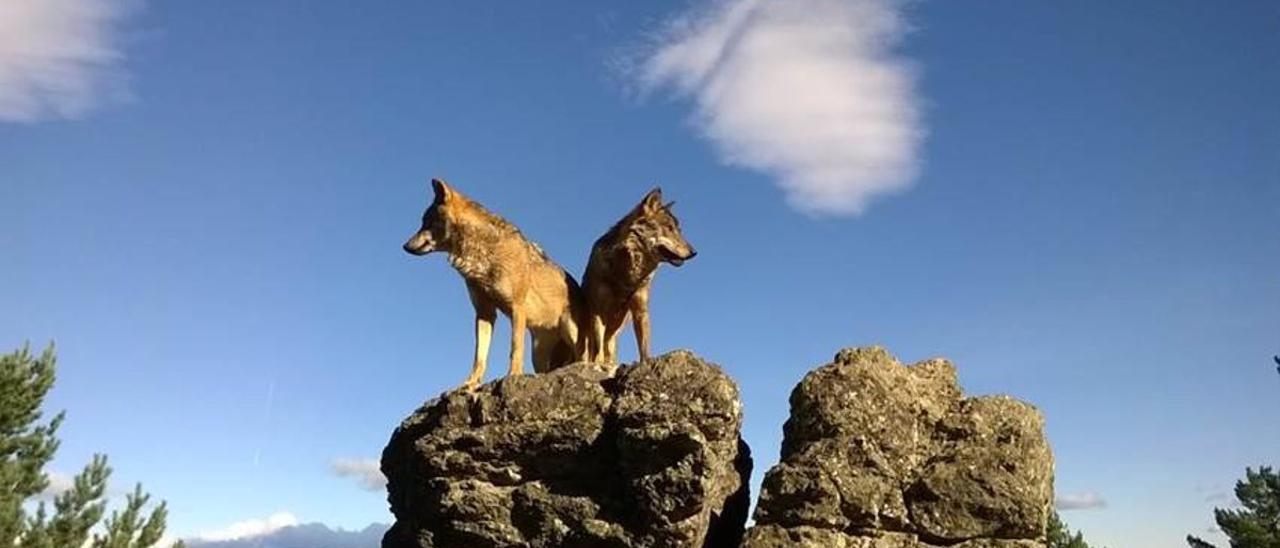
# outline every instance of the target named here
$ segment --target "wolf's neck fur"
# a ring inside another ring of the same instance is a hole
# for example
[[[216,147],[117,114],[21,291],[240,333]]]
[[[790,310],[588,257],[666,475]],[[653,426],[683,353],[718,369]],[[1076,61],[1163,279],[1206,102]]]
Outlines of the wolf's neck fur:
[[[525,238],[520,231],[504,219],[484,209],[477,204],[471,203],[471,208],[466,217],[459,219],[451,228],[456,232],[450,236],[451,248],[448,255],[450,264],[465,278],[471,280],[485,280],[496,268],[497,257],[494,252],[503,241],[515,238],[530,251],[532,257],[538,257],[549,262],[541,247]]]
[[[614,245],[602,250],[608,268],[615,276],[605,276],[605,279],[618,283],[626,292],[631,293],[641,287],[653,274],[659,266],[659,258],[643,240],[643,236],[632,230],[632,225],[638,217],[633,213],[622,219],[602,237],[601,241],[615,241]]]

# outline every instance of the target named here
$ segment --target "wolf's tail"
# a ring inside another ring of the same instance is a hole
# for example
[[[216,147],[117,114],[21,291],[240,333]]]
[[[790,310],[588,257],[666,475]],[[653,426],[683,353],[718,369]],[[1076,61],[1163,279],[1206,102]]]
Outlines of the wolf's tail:
[[[563,340],[558,340],[550,358],[550,369],[554,370],[578,361],[578,354],[573,347],[567,342]]]

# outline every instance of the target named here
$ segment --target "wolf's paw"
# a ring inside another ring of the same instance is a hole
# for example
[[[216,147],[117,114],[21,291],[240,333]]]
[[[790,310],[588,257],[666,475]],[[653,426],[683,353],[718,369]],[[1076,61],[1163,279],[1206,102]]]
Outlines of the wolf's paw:
[[[481,384],[479,379],[475,378],[469,378],[461,384],[456,390],[469,393],[474,393]]]

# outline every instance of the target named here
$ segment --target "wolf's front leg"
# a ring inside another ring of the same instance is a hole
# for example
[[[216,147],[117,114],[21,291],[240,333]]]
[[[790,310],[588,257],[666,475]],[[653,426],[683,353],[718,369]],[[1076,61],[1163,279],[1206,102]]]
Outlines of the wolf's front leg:
[[[605,343],[606,329],[603,317],[599,314],[591,313],[589,332],[586,336],[588,344],[588,348],[589,360],[599,363],[607,363],[605,352]]]
[[[629,307],[632,318],[638,350],[639,360],[644,361],[649,360],[650,340],[650,325],[648,305],[648,288],[642,288],[635,293],[629,303]]]
[[[494,322],[496,318],[496,309],[482,310],[477,309],[475,323],[475,345],[472,371],[462,386],[468,390],[473,390],[480,384],[484,375]]]
[[[511,312],[511,332],[510,365],[508,375],[521,375],[523,372],[523,356],[526,325],[526,318],[523,310],[517,306],[513,306]]]
[[[602,344],[603,363],[614,364],[618,364],[618,355],[617,344],[620,332],[628,317],[628,310],[624,309],[617,311],[605,318],[603,339]]]
[[[474,390],[480,383],[484,376],[494,323],[497,315],[497,309],[493,302],[487,298],[479,287],[467,282],[468,294],[475,311],[475,344],[473,364],[471,373],[464,382],[463,388],[469,391]]]

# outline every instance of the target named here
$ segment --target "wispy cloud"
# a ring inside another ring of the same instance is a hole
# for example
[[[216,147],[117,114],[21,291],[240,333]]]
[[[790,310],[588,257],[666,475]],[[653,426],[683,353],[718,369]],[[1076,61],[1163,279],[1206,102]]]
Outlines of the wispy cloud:
[[[202,541],[223,541],[257,537],[262,536],[283,528],[293,526],[299,523],[298,519],[290,512],[278,512],[264,519],[251,519],[233,523],[225,528],[199,533],[196,538]]]
[[[1205,502],[1224,504],[1229,504],[1234,502],[1233,491],[1228,487],[1218,484],[1211,485],[1199,484],[1195,486],[1195,493],[1202,497]]]
[[[333,473],[341,477],[353,477],[363,489],[374,491],[382,490],[386,486],[387,480],[381,472],[378,460],[370,458],[340,458],[334,460],[330,465]]]
[[[1055,505],[1058,510],[1071,510],[1100,509],[1106,507],[1106,502],[1101,496],[1093,492],[1083,492],[1081,493],[1071,493],[1059,495],[1056,500]]]
[[[654,47],[643,55],[631,72],[643,91],[668,88],[694,101],[693,124],[714,146],[723,162],[767,173],[776,179],[792,205],[812,214],[856,214],[863,211],[872,197],[909,188],[919,169],[919,150],[925,134],[912,63],[893,51],[907,31],[899,0],[721,0],[674,18],[658,36]]]
[[[1233,495],[1229,492],[1224,490],[1222,491],[1217,491],[1208,493],[1204,495],[1204,499],[1206,502],[1228,504],[1234,502]]]
[[[119,68],[124,56],[119,46],[119,22],[138,5],[135,0],[0,0],[0,122],[30,122],[53,117],[76,118],[107,99],[123,95],[123,74]]]

